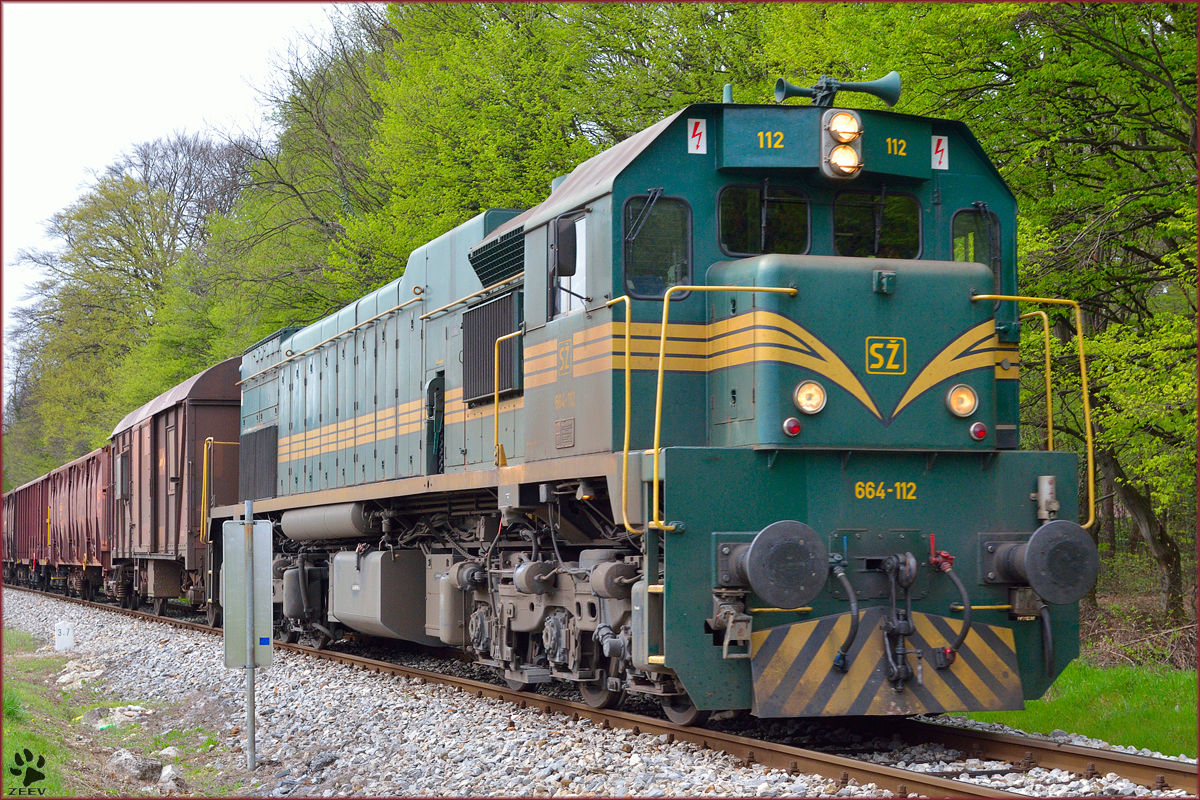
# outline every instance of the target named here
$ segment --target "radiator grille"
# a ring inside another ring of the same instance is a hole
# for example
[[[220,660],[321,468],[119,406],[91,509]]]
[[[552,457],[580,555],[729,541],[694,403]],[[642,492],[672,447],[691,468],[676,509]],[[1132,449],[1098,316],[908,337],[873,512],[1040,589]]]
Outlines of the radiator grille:
[[[468,254],[468,259],[484,287],[488,287],[515,275],[524,270],[524,236],[523,227],[518,227],[496,239],[486,243]]]
[[[494,380],[495,342],[499,337],[517,330],[522,322],[523,292],[516,291],[466,310],[463,317],[463,336],[464,402],[492,400],[494,392]],[[521,391],[521,361],[522,357],[521,336],[501,343],[499,363],[501,396]]]
[[[276,496],[278,426],[272,425],[241,436],[239,450],[239,501],[271,498]]]

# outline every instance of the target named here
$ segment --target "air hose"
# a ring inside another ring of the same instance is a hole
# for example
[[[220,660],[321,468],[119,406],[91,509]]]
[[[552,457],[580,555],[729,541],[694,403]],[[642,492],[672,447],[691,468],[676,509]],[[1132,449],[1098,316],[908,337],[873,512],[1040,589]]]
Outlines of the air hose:
[[[962,627],[956,640],[949,649],[956,654],[963,644],[970,630],[972,619],[972,608],[969,596],[965,586],[952,568],[947,567],[943,570],[959,591],[963,607]]]
[[[929,564],[947,575],[958,590],[963,607],[962,627],[956,640],[948,647],[935,651],[933,660],[936,668],[940,670],[947,668],[954,662],[957,654],[969,634],[972,620],[972,608],[969,596],[965,586],[952,568],[954,557],[946,551],[935,551],[932,534],[930,538],[931,555]]]
[[[849,601],[851,618],[850,623],[850,628],[844,641],[837,653],[833,662],[834,667],[843,672],[849,671],[848,657],[849,652],[857,636],[859,625],[859,608],[856,593],[845,573],[844,567],[840,563],[833,566],[833,572],[846,592]]]
[[[1043,643],[1043,649],[1046,673],[1047,677],[1053,677],[1054,653],[1054,645],[1052,635],[1051,620],[1049,608],[1046,604],[1042,603],[1037,612],[1042,623]]]

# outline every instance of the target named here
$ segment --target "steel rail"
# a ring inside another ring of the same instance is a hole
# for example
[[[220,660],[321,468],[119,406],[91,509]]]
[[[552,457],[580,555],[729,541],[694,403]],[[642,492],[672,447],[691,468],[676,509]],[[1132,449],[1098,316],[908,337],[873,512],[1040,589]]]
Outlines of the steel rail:
[[[895,728],[904,738],[935,742],[964,751],[968,757],[1006,761],[1050,769],[1060,769],[1089,776],[1114,772],[1140,785],[1157,789],[1185,789],[1193,796],[1198,795],[1197,765],[1116,751],[1101,750],[1043,739],[967,729],[930,722],[903,719]]]
[[[509,689],[503,686],[418,669],[346,653],[274,641],[275,648],[340,663],[355,669],[408,678],[423,684],[440,684],[480,697],[491,697],[548,714],[557,712],[574,720],[587,719],[604,727],[632,730],[635,734],[667,735],[669,741],[684,741],[727,753],[747,763],[758,763],[794,774],[801,772],[821,775],[842,786],[851,778],[861,785],[871,783],[902,796],[912,792],[931,797],[1029,797],[1023,795],[931,774],[906,770],[702,728],[679,726],[667,721],[619,711],[596,709],[585,704]],[[871,730],[878,736],[882,727],[912,741],[935,742],[964,751],[964,756],[1010,761],[1014,772],[1036,767],[1063,769],[1084,775],[1114,772],[1148,787],[1196,790],[1196,766],[1186,763],[1064,744],[1040,739],[992,733],[898,718],[871,718]],[[23,587],[4,585],[9,588],[219,636],[222,629]]]

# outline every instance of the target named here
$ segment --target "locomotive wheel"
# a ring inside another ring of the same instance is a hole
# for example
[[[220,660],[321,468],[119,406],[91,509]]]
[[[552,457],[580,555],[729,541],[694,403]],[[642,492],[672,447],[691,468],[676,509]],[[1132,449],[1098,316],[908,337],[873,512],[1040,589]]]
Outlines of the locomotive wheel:
[[[300,632],[296,629],[285,623],[284,625],[277,625],[273,627],[273,639],[277,642],[291,644],[295,644],[299,639]]]
[[[578,688],[585,703],[591,707],[599,709],[613,709],[618,707],[624,699],[624,690],[611,691],[607,687],[607,679],[617,665],[616,659],[610,659],[610,669],[599,671],[598,678],[594,681],[578,683]]]
[[[662,709],[669,720],[675,724],[685,726],[700,726],[704,724],[710,715],[710,711],[702,711],[696,708],[694,704],[686,694],[662,698]]]
[[[606,686],[606,680],[602,678],[596,681],[579,683],[578,687],[584,701],[588,706],[598,709],[613,709],[618,707],[624,699],[624,691],[610,691]]]
[[[164,597],[153,598],[153,612],[156,616],[165,617],[168,602],[168,598]]]
[[[220,607],[214,603],[209,603],[206,609],[206,618],[207,624],[211,627],[220,627],[222,620],[222,615]]]
[[[319,650],[323,650],[331,641],[330,637],[325,632],[318,632],[314,641],[314,649]]]
[[[533,683],[524,682],[516,679],[505,678],[505,683],[511,690],[524,692],[533,691],[534,687]]]

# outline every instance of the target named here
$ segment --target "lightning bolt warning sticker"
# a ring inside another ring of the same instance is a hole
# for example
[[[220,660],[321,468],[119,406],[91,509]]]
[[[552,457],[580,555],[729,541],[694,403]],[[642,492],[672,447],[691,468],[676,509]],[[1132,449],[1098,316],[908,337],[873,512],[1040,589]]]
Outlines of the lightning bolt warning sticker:
[[[687,119],[688,138],[687,143],[687,152],[693,154],[707,154],[706,119]]]
[[[935,136],[932,136],[932,169],[939,170],[948,170],[949,166],[948,157],[948,136]]]

